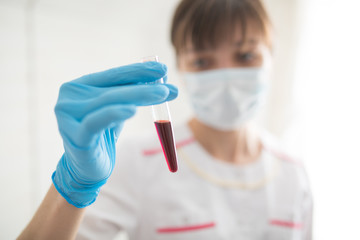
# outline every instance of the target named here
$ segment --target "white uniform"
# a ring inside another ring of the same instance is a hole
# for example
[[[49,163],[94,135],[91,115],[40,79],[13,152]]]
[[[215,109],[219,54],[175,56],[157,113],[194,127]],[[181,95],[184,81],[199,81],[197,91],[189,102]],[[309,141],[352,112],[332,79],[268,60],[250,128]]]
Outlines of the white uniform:
[[[88,207],[85,218],[79,230],[78,239],[111,239],[121,230],[125,230],[131,239],[143,240],[164,239],[198,240],[203,239],[264,239],[268,240],[311,239],[312,200],[306,175],[302,165],[277,150],[268,140],[264,140],[265,148],[259,160],[246,166],[236,166],[215,159],[206,152],[194,138],[188,126],[184,125],[174,129],[178,151],[179,171],[172,174],[168,169],[155,131],[144,138],[128,140],[119,144],[118,149],[116,166],[111,177],[101,190],[98,198],[94,204]]]

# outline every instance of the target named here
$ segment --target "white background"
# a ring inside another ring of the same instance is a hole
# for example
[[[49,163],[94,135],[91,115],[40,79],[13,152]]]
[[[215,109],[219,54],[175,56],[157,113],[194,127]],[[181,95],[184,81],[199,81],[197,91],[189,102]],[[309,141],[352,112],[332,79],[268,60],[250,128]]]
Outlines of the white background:
[[[143,56],[157,54],[169,68],[169,81],[180,87],[180,98],[170,104],[174,124],[187,120],[190,113],[186,96],[176,73],[174,55],[169,40],[169,25],[177,0],[106,0],[61,0],[0,0],[0,204],[0,239],[14,239],[30,219],[51,183],[50,177],[63,150],[53,111],[60,85],[84,74],[138,61]],[[282,139],[294,152],[302,156],[307,166],[315,198],[314,235],[316,239],[359,239],[360,235],[357,230],[360,198],[358,185],[360,181],[359,126],[360,81],[359,70],[359,38],[360,7],[356,0],[265,0],[275,25],[276,37],[274,74],[268,106],[260,122],[271,132]],[[138,134],[153,126],[149,109],[139,109],[137,116],[126,124],[123,135]]]

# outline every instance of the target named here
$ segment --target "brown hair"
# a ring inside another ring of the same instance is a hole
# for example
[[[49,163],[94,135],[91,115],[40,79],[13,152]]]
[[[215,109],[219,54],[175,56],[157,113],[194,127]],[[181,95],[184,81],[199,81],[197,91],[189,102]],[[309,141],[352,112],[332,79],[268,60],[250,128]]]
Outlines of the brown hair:
[[[270,48],[272,44],[271,29],[271,22],[263,5],[261,0],[182,0],[176,10],[173,18],[171,30],[171,41],[177,54],[186,47],[186,44],[190,39],[195,49],[202,49],[209,46],[214,47],[223,40],[225,36],[232,34],[235,27],[240,27],[244,37],[245,36],[247,25],[250,20],[257,24],[263,34],[265,42]]]

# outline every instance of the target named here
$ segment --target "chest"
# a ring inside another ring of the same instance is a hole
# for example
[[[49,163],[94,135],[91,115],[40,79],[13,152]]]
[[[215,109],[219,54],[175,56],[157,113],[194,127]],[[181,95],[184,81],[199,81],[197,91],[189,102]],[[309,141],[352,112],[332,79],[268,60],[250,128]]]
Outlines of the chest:
[[[301,206],[295,201],[288,197],[283,198],[276,188],[264,188],[256,190],[248,191],[237,189],[226,189],[218,187],[198,179],[184,178],[178,182],[163,182],[163,184],[151,184],[142,198],[142,207],[137,239],[231,239],[301,239],[301,229],[296,226],[291,224],[299,221],[301,213]]]

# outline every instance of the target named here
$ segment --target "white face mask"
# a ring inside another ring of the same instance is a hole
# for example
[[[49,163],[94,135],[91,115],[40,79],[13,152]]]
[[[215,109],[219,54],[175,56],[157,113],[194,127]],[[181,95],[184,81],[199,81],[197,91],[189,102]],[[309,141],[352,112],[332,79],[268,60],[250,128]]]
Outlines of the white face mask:
[[[237,129],[246,121],[255,115],[264,99],[267,80],[269,73],[268,68],[264,67],[254,67],[250,68],[219,69],[193,73],[186,73],[182,75],[193,107],[196,118],[203,123],[216,129],[225,131]]]

